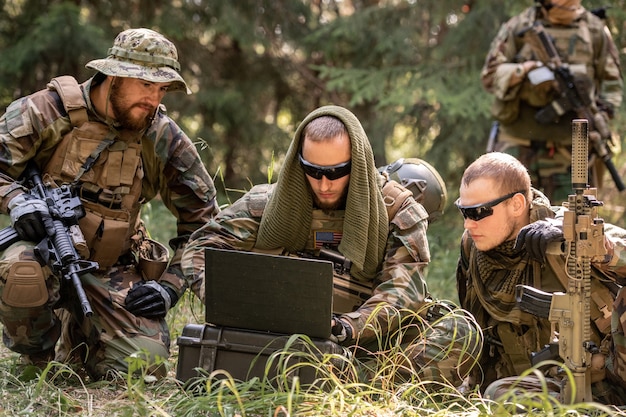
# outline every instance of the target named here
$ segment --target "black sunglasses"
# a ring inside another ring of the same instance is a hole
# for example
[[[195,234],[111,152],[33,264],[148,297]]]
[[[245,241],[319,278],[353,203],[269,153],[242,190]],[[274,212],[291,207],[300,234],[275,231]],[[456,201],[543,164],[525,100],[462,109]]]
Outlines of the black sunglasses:
[[[305,173],[315,179],[320,180],[324,175],[329,180],[336,180],[350,174],[351,170],[351,161],[349,161],[339,164],[331,166],[321,166],[309,163],[309,162],[303,159],[302,155],[299,155],[299,161]]]
[[[488,202],[475,205],[471,206],[463,206],[459,204],[460,198],[456,200],[455,204],[465,219],[469,219],[474,221],[478,221],[487,217],[491,216],[493,213],[493,207],[497,205],[519,193],[525,193],[521,190],[519,191],[513,192],[497,199]]]

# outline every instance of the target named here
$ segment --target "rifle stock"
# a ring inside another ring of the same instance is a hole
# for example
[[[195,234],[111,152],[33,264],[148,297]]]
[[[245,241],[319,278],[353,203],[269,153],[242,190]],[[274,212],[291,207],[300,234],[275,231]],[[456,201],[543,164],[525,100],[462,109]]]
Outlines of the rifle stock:
[[[523,37],[528,44],[539,61],[552,70],[558,85],[559,97],[536,113],[535,119],[542,124],[550,123],[560,116],[569,111],[574,111],[579,119],[587,119],[589,132],[593,132],[588,138],[593,146],[593,151],[603,162],[610,174],[617,188],[621,192],[626,188],[611,158],[611,154],[606,143],[611,137],[610,131],[602,115],[598,112],[593,112],[591,108],[591,99],[588,93],[590,86],[575,79],[567,66],[563,64],[553,41],[540,22],[535,22],[533,25],[520,31],[518,35]]]

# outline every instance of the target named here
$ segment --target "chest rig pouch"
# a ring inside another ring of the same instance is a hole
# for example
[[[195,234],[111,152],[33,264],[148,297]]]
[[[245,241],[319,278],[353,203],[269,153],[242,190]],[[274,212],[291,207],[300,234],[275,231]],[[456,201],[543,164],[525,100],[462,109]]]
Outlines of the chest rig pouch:
[[[103,123],[88,120],[82,92],[74,78],[66,76],[53,79],[51,85],[59,93],[70,116],[72,130],[65,135],[57,147],[45,168],[45,172],[58,184],[74,184],[85,209],[86,215],[78,221],[89,250],[89,259],[98,262],[102,271],[115,264],[120,255],[130,249],[130,238],[134,233],[139,218],[141,190],[143,171],[141,163],[141,135],[134,132],[118,131]]]

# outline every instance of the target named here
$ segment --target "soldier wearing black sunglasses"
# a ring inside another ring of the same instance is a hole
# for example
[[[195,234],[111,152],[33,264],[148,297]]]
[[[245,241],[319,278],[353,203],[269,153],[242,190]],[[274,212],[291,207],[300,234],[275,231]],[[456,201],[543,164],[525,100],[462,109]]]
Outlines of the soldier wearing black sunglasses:
[[[410,331],[403,340],[410,363],[405,365],[407,373],[412,370],[422,378],[460,383],[472,365],[481,347],[481,341],[472,318],[460,309],[433,300],[428,292],[423,273],[431,258],[426,235],[430,213],[414,199],[412,191],[377,170],[369,141],[359,121],[351,112],[339,106],[324,106],[310,113],[301,123],[287,152],[276,184],[256,185],[244,196],[193,234],[182,258],[184,273],[193,278],[192,290],[203,299],[204,247],[213,247],[313,257],[332,251],[345,258],[351,266],[341,272],[340,281],[358,288],[364,296],[345,303],[339,285],[334,288],[333,303],[332,339],[345,346],[359,346],[359,360],[368,353],[389,349],[386,335],[397,334],[400,321],[412,311],[424,318],[437,320],[437,325],[408,326]],[[420,193],[430,186],[436,190],[440,184],[420,184]],[[440,188],[435,195],[440,199],[446,196]],[[435,210],[440,210],[439,204],[429,204]]]
[[[317,180],[321,180],[324,177],[331,181],[347,176],[350,172],[351,168],[351,161],[346,162],[330,166],[322,166],[313,164],[305,160],[300,153],[299,160],[305,174]]]
[[[565,273],[567,258],[561,247],[563,236],[560,206],[552,207],[550,202],[543,194],[532,187],[528,172],[524,165],[514,157],[501,152],[492,152],[481,156],[466,169],[461,180],[460,197],[455,203],[463,216],[465,229],[461,243],[461,253],[457,267],[457,286],[461,305],[472,313],[483,329],[485,344],[479,367],[485,373],[472,375],[471,381],[480,385],[486,397],[495,399],[512,388],[512,381],[525,370],[532,367],[531,356],[552,341],[552,329],[548,320],[521,310],[517,302],[516,285],[525,284],[547,292],[566,291],[568,279]],[[609,252],[604,262],[592,262],[592,315],[593,341],[606,352],[610,349],[611,311],[619,305],[609,287],[617,289],[614,278],[626,283],[626,263],[619,254],[626,250],[626,230],[610,225],[605,228],[605,246]],[[594,400],[609,404],[624,405],[626,397],[619,384],[607,384],[605,362],[610,363],[600,350],[593,357],[592,375]],[[559,399],[561,380],[551,378],[546,370],[546,387]],[[530,390],[541,390],[541,383],[529,378],[517,386]],[[621,338],[624,333],[621,325],[617,327]]]
[[[489,216],[493,215],[493,207],[513,197],[517,194],[524,193],[524,190],[520,190],[505,195],[485,203],[479,203],[474,205],[468,206],[463,206],[460,202],[460,197],[455,203],[456,207],[458,208],[465,219],[469,219],[474,221],[478,221]]]

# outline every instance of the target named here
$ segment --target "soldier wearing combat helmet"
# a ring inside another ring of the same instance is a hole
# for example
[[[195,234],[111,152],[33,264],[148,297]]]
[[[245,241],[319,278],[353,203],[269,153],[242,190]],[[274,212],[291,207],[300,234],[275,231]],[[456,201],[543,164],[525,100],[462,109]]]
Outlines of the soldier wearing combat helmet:
[[[180,257],[189,235],[218,211],[215,188],[192,142],[176,123],[166,115],[161,99],[170,91],[190,92],[181,75],[176,46],[162,35],[151,29],[127,29],[117,36],[106,58],[91,61],[85,66],[98,72],[80,85],[71,76],[55,77],[45,89],[11,103],[0,120],[0,210],[9,215],[20,239],[0,253],[0,319],[4,328],[4,342],[8,348],[21,354],[23,362],[43,366],[52,359],[65,360],[71,352],[93,378],[102,378],[116,371],[127,371],[126,356],[146,352],[148,362],[154,364],[156,357],[168,358],[170,339],[165,316],[188,286],[180,270]],[[83,258],[97,264],[98,269],[81,275],[82,286],[93,311],[92,316],[84,317],[73,288],[61,274],[50,268],[34,249],[47,235],[46,227],[55,216],[46,203],[30,194],[21,177],[27,165],[36,165],[48,186],[67,185],[80,200],[86,214],[78,220],[81,238],[76,240],[77,249]],[[140,220],[140,207],[158,195],[177,219],[177,235],[169,243],[174,256],[170,261],[167,248],[149,238]],[[158,376],[163,376],[166,369],[162,365],[149,368]]]

